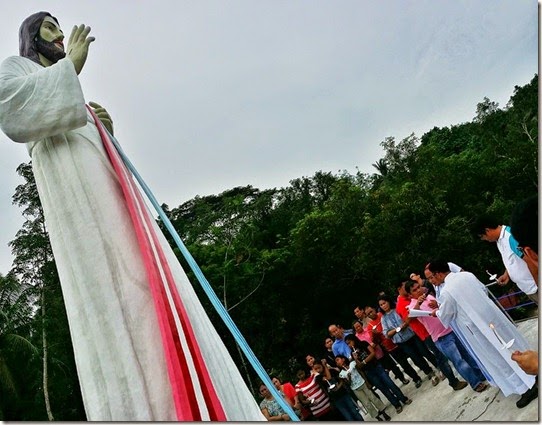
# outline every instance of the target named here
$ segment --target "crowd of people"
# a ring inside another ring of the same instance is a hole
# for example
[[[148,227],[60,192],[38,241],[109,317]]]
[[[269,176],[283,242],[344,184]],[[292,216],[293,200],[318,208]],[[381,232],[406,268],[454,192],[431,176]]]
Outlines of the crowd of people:
[[[435,260],[425,264],[423,275],[414,273],[396,285],[397,293],[392,295],[380,292],[375,302],[354,306],[352,327],[347,329],[338,324],[329,324],[329,336],[325,338],[321,355],[306,354],[304,365],[298,368],[295,375],[298,381],[295,385],[273,377],[275,387],[301,420],[332,420],[363,421],[364,414],[383,422],[392,419],[386,412],[387,401],[399,413],[412,402],[398,386],[412,384],[419,389],[423,380],[413,365],[435,386],[445,379],[454,392],[468,387],[479,394],[492,386],[498,387],[505,397],[515,394],[520,396],[515,405],[521,409],[538,397],[538,352],[530,350],[528,343],[505,314],[488,296],[486,286],[473,274],[450,262]],[[496,280],[504,286],[512,280],[534,302],[538,305],[538,198],[534,197],[520,204],[514,212],[511,227],[485,218],[478,220],[472,231],[483,240],[496,242],[506,270]],[[259,406],[268,420],[291,420],[263,383],[259,392],[264,398]]]

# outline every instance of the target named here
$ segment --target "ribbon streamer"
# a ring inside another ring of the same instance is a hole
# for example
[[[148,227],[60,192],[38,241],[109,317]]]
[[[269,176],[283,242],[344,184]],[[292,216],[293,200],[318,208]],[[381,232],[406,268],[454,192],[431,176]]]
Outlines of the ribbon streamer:
[[[232,334],[236,342],[259,377],[269,390],[282,408],[294,422],[300,420],[284,397],[275,387],[270,378],[227,311],[219,299],[198,265],[182,241],[165,213],[151,191],[123,151],[117,139],[106,130],[91,109],[87,107],[93,116],[101,135],[114,147],[124,166],[135,178],[151,203],[189,265],[201,286],[221,318]],[[209,377],[205,383],[211,386],[202,385],[202,390],[211,392],[205,398],[211,408],[209,413],[213,412],[216,417],[211,420],[226,421],[225,416],[221,419],[217,418],[224,414]],[[177,294],[176,299],[180,305],[180,299],[173,284],[173,292]],[[206,372],[202,357],[198,363]],[[194,338],[193,342],[197,348],[197,343]],[[198,420],[196,419],[178,419],[182,420]],[[139,192],[136,196],[141,200]],[[166,320],[162,318],[162,323]]]

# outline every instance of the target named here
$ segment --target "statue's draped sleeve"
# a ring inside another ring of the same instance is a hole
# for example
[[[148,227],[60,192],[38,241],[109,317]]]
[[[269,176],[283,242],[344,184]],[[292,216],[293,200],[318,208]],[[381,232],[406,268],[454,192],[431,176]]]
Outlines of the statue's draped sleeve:
[[[42,140],[86,125],[87,120],[84,98],[79,81],[72,62],[66,58],[49,67],[42,67],[25,58],[12,56],[6,59],[0,66],[0,128],[13,141],[22,143]]]

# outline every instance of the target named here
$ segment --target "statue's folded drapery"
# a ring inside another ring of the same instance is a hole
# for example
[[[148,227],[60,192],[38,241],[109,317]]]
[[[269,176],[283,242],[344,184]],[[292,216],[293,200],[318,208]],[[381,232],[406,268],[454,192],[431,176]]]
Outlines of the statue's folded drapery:
[[[118,180],[105,151],[93,119],[86,109],[83,95],[73,65],[69,59],[63,59],[46,69],[23,57],[9,57],[0,66],[0,127],[13,141],[26,143],[32,158],[32,165],[60,278],[67,311],[82,393],[88,420],[111,421],[132,421],[177,420],[157,317],[136,235]],[[152,225],[157,234],[217,394],[228,420],[249,421],[264,419],[258,406],[198,299],[184,272],[162,233],[153,220]],[[189,367],[196,389],[199,376]],[[207,414],[204,407],[201,416],[204,420]]]

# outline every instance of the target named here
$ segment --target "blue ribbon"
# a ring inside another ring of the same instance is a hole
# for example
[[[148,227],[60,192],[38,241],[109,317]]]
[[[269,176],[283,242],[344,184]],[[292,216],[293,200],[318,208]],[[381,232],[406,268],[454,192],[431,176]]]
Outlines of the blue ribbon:
[[[232,334],[235,340],[262,381],[267,387],[279,404],[288,415],[292,421],[298,421],[300,420],[292,408],[285,400],[280,392],[276,389],[269,376],[253,352],[243,336],[233,321],[231,317],[217,296],[198,265],[180,238],[177,232],[164,212],[151,191],[139,174],[131,162],[126,156],[116,138],[108,132],[110,138],[118,152],[124,163],[134,176],[157,212],[162,221],[189,265],[206,294],[220,316]]]

